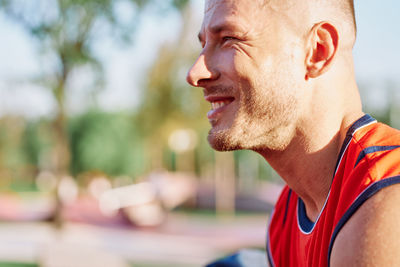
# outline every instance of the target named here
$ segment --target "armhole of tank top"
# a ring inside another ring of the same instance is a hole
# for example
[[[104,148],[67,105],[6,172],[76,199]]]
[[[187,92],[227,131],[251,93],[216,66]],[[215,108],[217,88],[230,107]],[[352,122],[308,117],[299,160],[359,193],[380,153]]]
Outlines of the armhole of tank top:
[[[290,201],[292,193],[292,191],[293,190],[289,189],[288,195],[287,197],[285,211],[283,220],[282,225],[285,225],[287,217],[289,206]]]
[[[273,267],[275,266],[271,250],[270,243],[270,228],[273,217],[275,210],[275,208],[271,213],[271,215],[269,219],[268,228],[267,226],[266,250],[267,258],[270,266]],[[289,207],[290,198],[291,200],[292,191],[289,187],[288,189],[289,191],[286,198],[286,203],[284,216],[282,225],[284,225],[286,221],[288,209]]]
[[[380,180],[370,185],[360,194],[358,196],[355,200],[347,210],[336,225],[333,232],[329,245],[328,252],[328,267],[330,266],[330,261],[333,245],[336,238],[338,234],[345,224],[358,209],[363,203],[382,189],[392,185],[400,183],[400,175]]]

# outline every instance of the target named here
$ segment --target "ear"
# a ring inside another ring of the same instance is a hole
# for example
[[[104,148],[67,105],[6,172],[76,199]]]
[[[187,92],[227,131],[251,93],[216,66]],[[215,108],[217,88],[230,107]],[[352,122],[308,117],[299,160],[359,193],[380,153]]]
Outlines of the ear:
[[[315,78],[321,75],[327,71],[330,67],[332,63],[338,48],[338,33],[335,27],[331,24],[327,22],[321,22],[314,25],[309,34],[309,40],[306,57],[306,81],[309,78]]]

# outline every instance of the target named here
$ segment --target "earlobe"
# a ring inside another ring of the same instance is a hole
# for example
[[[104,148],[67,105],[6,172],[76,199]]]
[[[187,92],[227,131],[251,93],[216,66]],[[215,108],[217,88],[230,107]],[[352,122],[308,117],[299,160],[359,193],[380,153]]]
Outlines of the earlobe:
[[[306,80],[309,78],[315,78],[325,73],[329,69],[337,51],[338,47],[338,33],[335,27],[331,24],[327,22],[321,22],[314,25],[309,34],[309,40],[305,65],[306,67]]]

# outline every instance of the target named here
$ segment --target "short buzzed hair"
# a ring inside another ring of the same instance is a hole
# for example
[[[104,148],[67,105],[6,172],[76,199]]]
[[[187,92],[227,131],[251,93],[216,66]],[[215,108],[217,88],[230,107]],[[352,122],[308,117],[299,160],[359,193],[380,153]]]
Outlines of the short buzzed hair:
[[[357,30],[354,5],[354,0],[339,0],[341,1],[336,1],[340,3],[340,8],[344,13],[345,17],[348,18],[349,22],[352,23],[355,36],[357,31]]]
[[[357,31],[355,12],[354,4],[354,0],[312,0],[314,1],[318,1],[320,6],[329,6],[333,8],[336,12],[331,15],[337,14],[339,16],[335,18],[338,21],[343,21],[343,30],[347,31],[349,37],[352,36],[351,43],[348,43],[353,47],[356,39]]]
[[[335,9],[340,15],[340,20],[347,22],[350,27],[349,29],[352,33],[353,31],[354,40],[356,35],[357,30],[355,12],[354,4],[354,0],[309,0],[307,1],[312,1],[320,6],[324,6],[327,7],[329,6]],[[259,1],[262,5],[266,5],[270,3],[272,1],[270,0],[259,0]],[[299,1],[299,0],[284,0],[289,2],[292,1]],[[277,1],[281,1],[283,0],[279,0]],[[305,0],[301,0],[300,1],[304,1]]]
[[[349,19],[354,26],[354,30],[356,30],[356,21],[355,17],[354,0],[313,0],[316,1],[323,1],[327,2],[327,4],[335,5],[342,11],[343,15]],[[270,0],[263,0],[259,1],[262,5],[266,5],[272,1]]]

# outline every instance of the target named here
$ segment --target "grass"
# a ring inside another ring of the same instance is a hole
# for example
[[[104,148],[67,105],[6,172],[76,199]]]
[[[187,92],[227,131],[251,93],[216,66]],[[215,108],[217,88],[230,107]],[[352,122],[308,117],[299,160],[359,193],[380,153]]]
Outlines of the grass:
[[[0,267],[39,267],[39,265],[35,263],[26,263],[10,262],[0,262]]]

